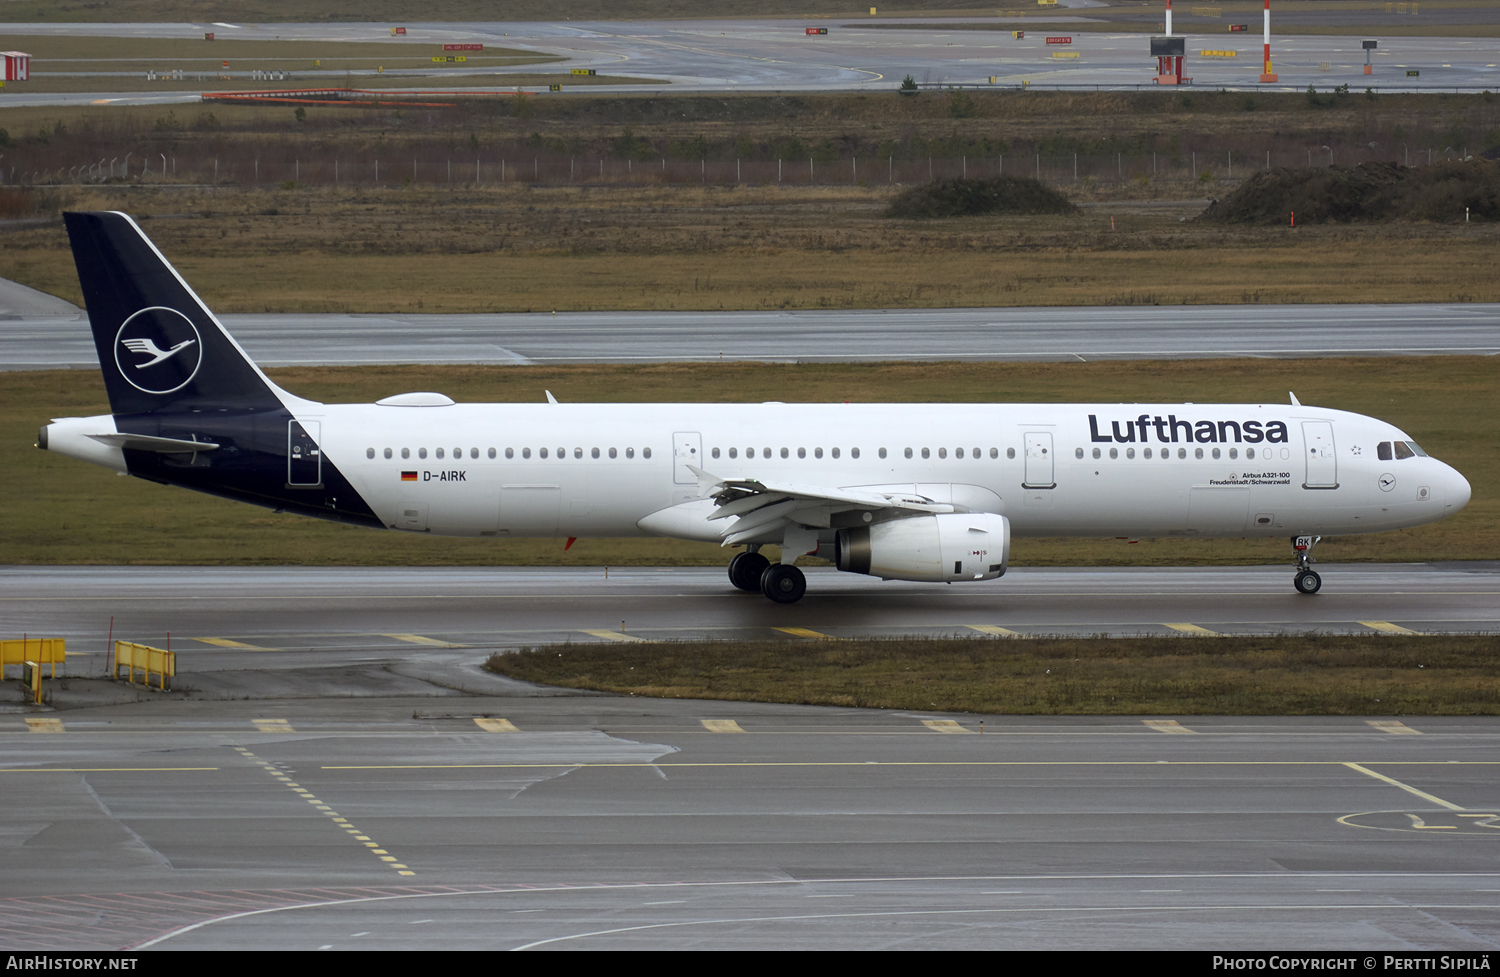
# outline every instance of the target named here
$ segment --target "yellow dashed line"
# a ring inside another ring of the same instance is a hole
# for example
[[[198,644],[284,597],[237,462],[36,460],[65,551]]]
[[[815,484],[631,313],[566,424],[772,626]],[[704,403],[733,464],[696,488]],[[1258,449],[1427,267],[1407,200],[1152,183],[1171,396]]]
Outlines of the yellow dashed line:
[[[615,631],[599,629],[595,630],[585,629],[581,632],[592,636],[611,640],[629,642],[639,642],[647,640],[642,638]]]
[[[828,640],[842,640],[832,636],[819,632],[804,628],[794,627],[776,627],[774,630],[800,637]]]
[[[200,642],[220,647],[229,648],[255,650],[277,650],[252,645],[226,638],[207,637],[190,639]]]
[[[64,726],[62,720],[53,718],[33,718],[29,717],[24,720],[32,733],[60,733],[64,731]]]
[[[1382,632],[1396,634],[1419,634],[1420,632],[1414,631],[1389,622],[1381,621],[1360,621],[1356,623]]]
[[[1197,734],[1197,731],[1182,726],[1177,720],[1149,720],[1142,722],[1148,727],[1158,732],[1172,734]]]
[[[1406,726],[1400,721],[1367,721],[1368,725],[1387,733],[1401,735],[1422,735],[1420,731]]]
[[[414,634],[395,633],[391,634],[384,634],[381,636],[416,644],[448,648],[463,648],[468,646]]]
[[[508,720],[503,718],[475,718],[474,722],[483,730],[494,733],[506,733],[519,732],[521,731]]]
[[[967,625],[966,627],[979,632],[998,636],[1019,637],[1018,633],[998,626],[988,625]]]
[[[737,721],[731,720],[710,720],[706,719],[701,721],[702,725],[709,731],[719,733],[745,733],[746,731],[738,725]]]
[[[275,733],[286,732],[295,732],[286,719],[252,719],[252,722],[258,731],[263,732]]]
[[[923,725],[936,732],[952,734],[957,733],[972,733],[975,732],[966,728],[956,721],[950,720],[923,720]]]
[[[1222,636],[1221,634],[1191,623],[1175,623],[1167,622],[1163,625],[1174,630],[1186,633],[1205,636]]]
[[[252,752],[242,747],[232,747],[245,758],[251,760],[284,786],[312,805],[332,822],[360,842],[390,868],[398,870],[399,875],[412,877],[416,874],[372,840],[350,824],[331,807],[315,796],[308,790],[289,780],[284,773],[273,764],[259,758]],[[254,720],[257,724],[264,723],[272,725],[286,723],[286,720]]]

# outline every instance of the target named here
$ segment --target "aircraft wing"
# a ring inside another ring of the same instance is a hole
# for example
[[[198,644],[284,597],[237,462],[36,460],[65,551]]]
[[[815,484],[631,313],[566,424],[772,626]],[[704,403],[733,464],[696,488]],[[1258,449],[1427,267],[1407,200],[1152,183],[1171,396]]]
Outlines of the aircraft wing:
[[[716,509],[708,518],[712,520],[730,520],[720,532],[724,546],[733,545],[786,526],[830,527],[833,513],[849,511],[905,510],[914,513],[946,513],[956,511],[952,505],[937,502],[913,492],[889,492],[852,488],[827,487],[749,478],[721,478],[696,467],[689,466],[699,482],[700,494],[715,500]]]

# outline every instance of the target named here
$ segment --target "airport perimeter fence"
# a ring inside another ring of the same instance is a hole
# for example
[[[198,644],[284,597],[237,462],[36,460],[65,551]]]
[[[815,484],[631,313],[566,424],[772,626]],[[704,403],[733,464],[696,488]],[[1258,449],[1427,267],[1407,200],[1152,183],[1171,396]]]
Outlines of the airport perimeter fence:
[[[1393,156],[1368,150],[1316,148],[1259,152],[1223,149],[1171,153],[1027,154],[981,157],[853,157],[837,159],[625,159],[605,156],[540,153],[517,156],[448,154],[427,150],[306,159],[272,145],[261,154],[202,156],[128,153],[66,166],[57,161],[20,159],[0,165],[0,180],[7,184],[25,186],[140,183],[280,188],[317,187],[533,185],[537,186],[728,185],[850,186],[909,185],[947,178],[1029,177],[1059,188],[1107,184],[1176,184],[1236,182],[1267,168],[1349,166],[1371,161],[1392,161],[1411,166],[1465,158],[1467,150],[1403,150]]]

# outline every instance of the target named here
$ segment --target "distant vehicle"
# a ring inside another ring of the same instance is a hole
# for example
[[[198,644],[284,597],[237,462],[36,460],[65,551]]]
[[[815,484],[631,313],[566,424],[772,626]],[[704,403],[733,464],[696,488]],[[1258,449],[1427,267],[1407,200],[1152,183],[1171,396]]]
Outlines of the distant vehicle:
[[[1292,537],[1296,559],[1295,589],[1307,595],[1320,590],[1310,551],[1322,535],[1380,532],[1433,522],[1466,506],[1471,486],[1455,469],[1425,454],[1407,434],[1373,417],[1302,405],[1237,404],[557,404],[458,404],[440,393],[405,393],[364,405],[328,405],[302,399],[269,381],[128,215],[108,212],[64,215],[113,413],[55,420],[40,429],[38,447],[151,480],[267,507],[378,529],[452,536],[507,537],[665,536],[745,547],[728,566],[731,584],[786,604],[802,598],[807,582],[793,562],[804,553],[831,559],[840,570],[891,579],[953,583],[998,578],[1007,571],[1012,536]],[[782,550],[774,565],[760,551],[770,544]]]

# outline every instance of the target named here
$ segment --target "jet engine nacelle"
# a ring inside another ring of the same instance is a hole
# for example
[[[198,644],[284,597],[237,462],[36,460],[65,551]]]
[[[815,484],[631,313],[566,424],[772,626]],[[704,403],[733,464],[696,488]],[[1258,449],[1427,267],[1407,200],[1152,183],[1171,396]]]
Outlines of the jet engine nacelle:
[[[838,531],[835,546],[836,565],[839,570],[909,581],[940,582],[997,578],[1007,572],[1011,534],[1008,518],[999,514],[979,512],[912,516]]]

